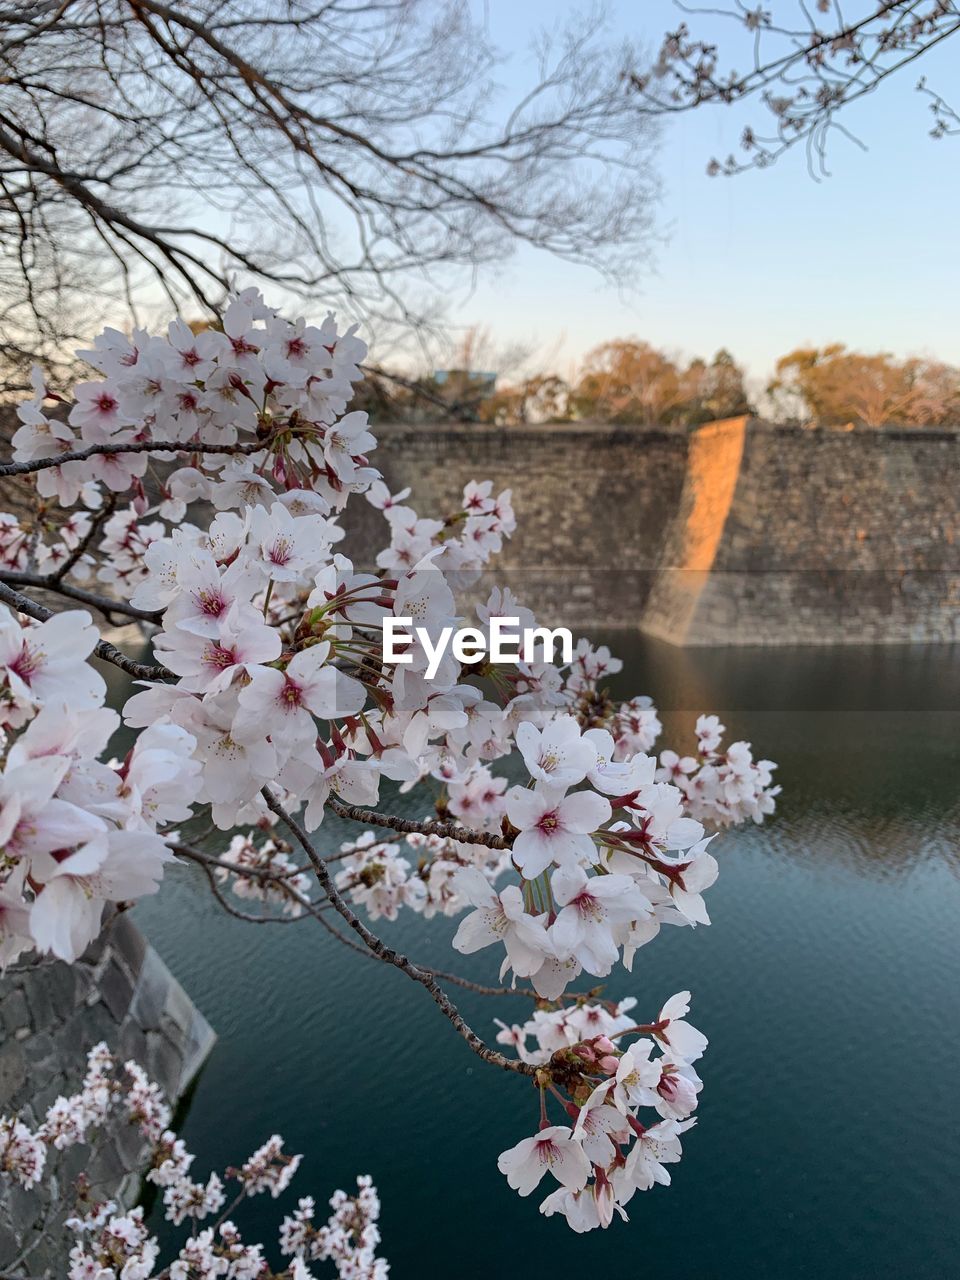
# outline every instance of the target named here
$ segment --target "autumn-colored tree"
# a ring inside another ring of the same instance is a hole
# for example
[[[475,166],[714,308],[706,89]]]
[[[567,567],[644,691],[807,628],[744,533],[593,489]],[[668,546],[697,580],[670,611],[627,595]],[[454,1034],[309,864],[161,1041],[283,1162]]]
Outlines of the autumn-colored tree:
[[[573,399],[578,416],[612,422],[649,425],[677,423],[690,425],[751,411],[741,371],[727,350],[719,351],[709,366],[702,360],[694,360],[685,368],[644,341],[618,340],[599,346],[587,356]]]
[[[564,421],[571,417],[570,389],[564,379],[554,374],[537,374],[498,390],[480,406],[480,421],[505,425],[520,425]]]
[[[799,348],[780,359],[768,391],[781,415],[798,421],[832,424],[858,421],[874,428],[889,423],[932,425],[954,420],[960,416],[960,370],[936,362],[914,359],[899,361],[888,353],[867,354],[848,351],[844,344],[837,343],[821,348]]]
[[[581,376],[574,393],[574,404],[579,417],[611,422],[650,425],[665,421],[672,415],[684,397],[680,372],[674,361],[645,342],[630,340],[615,340],[596,347],[586,358]]]
[[[682,419],[689,424],[713,421],[752,413],[752,408],[744,383],[744,373],[729,351],[721,348],[708,366],[703,360],[693,360],[684,375],[687,392]]]

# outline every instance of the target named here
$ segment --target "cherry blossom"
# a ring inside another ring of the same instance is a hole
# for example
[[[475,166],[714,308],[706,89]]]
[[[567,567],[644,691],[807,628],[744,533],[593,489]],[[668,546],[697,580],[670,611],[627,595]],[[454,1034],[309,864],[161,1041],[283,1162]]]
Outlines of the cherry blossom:
[[[591,792],[578,792],[567,795],[563,788],[539,787],[532,792],[520,787],[513,787],[507,795],[507,816],[519,832],[513,846],[514,861],[528,880],[534,879],[550,866],[574,866],[582,859],[595,860],[595,848],[589,836],[611,817],[611,809],[608,800]]]
[[[302,1158],[285,1154],[283,1138],[274,1134],[239,1167],[193,1182],[189,1174],[196,1158],[170,1128],[171,1112],[158,1086],[131,1060],[120,1066],[102,1042],[88,1052],[86,1074],[77,1093],[55,1098],[36,1130],[13,1117],[0,1117],[0,1184],[14,1180],[27,1194],[48,1178],[55,1196],[58,1180],[71,1184],[57,1168],[56,1156],[73,1147],[93,1145],[106,1122],[131,1125],[139,1136],[143,1153],[138,1171],[161,1190],[166,1219],[176,1227],[191,1221],[195,1231],[178,1246],[162,1246],[146,1225],[143,1206],[125,1208],[113,1200],[99,1200],[84,1173],[75,1181],[76,1208],[64,1225],[73,1240],[65,1280],[148,1280],[153,1276],[179,1280],[210,1280],[227,1276],[239,1280],[311,1280],[304,1260],[332,1261],[341,1280],[386,1280],[389,1266],[378,1256],[380,1202],[370,1177],[358,1177],[356,1197],[337,1190],[330,1202],[333,1212],[325,1226],[314,1226],[314,1200],[302,1197],[295,1215],[284,1218],[279,1231],[280,1250],[291,1263],[275,1273],[267,1263],[263,1243],[246,1244],[234,1222],[222,1215],[211,1225],[198,1229],[196,1225],[221,1213],[229,1181],[240,1185],[229,1212],[251,1197],[268,1191],[275,1200],[291,1184]]]
[[[567,1189],[581,1190],[586,1183],[590,1170],[590,1162],[580,1143],[574,1139],[571,1129],[567,1126],[546,1126],[534,1137],[525,1139],[499,1157],[498,1168],[506,1176],[510,1186],[522,1196],[527,1196],[534,1191],[548,1172]]]
[[[408,489],[392,494],[375,466],[377,441],[364,413],[348,409],[367,349],[355,331],[281,316],[252,288],[229,298],[220,323],[198,334],[178,318],[161,334],[104,332],[83,356],[100,375],[80,383],[63,423],[40,373],[21,407],[11,466],[36,510],[0,517],[0,965],[33,950],[75,960],[119,903],[157,891],[165,877],[201,867],[220,904],[238,916],[298,926],[339,921],[350,940],[424,985],[474,1052],[537,1085],[537,1132],[500,1158],[511,1185],[529,1195],[548,1173],[555,1184],[540,1207],[580,1231],[612,1224],[636,1191],[667,1183],[702,1087],[694,1068],[707,1039],[686,1021],[689,993],[672,997],[651,1023],[635,1023],[632,1007],[578,994],[572,984],[632,966],[663,925],[707,926],[707,895],[723,864],[721,830],[774,812],[773,766],[708,715],[697,720],[688,753],[653,750],[663,726],[649,696],[621,696],[622,663],[605,647],[580,639],[571,659],[468,663],[448,640],[465,620],[488,637],[505,617],[534,629],[538,617],[509,588],[477,584],[517,526],[510,493],[481,478],[467,484],[448,511],[419,513]],[[206,1274],[258,1275],[264,1258],[221,1213],[229,1176],[195,1170],[148,1081],[129,1065],[126,1104],[158,1152],[151,1174],[171,1219],[198,1227],[168,1272],[173,1280]],[[463,1021],[440,978],[377,937],[367,925],[408,913],[459,918],[452,945],[538,1003],[528,1021],[499,1022],[494,1050]],[[380,1279],[376,1193],[362,1179],[355,1198],[338,1193],[329,1225],[315,1227],[309,1200],[283,1223],[292,1277],[309,1278],[313,1262],[332,1259],[348,1276]],[[114,1210],[85,1212],[72,1277],[93,1277],[109,1249],[123,1249],[129,1278],[154,1263],[141,1218]],[[369,573],[341,553],[343,508],[362,495],[381,516],[382,538]],[[70,1145],[112,1093],[97,1065],[82,1106],[61,1100],[48,1118],[50,1143]],[[296,1166],[272,1137],[245,1165],[245,1195],[286,1185]],[[0,1167],[39,1177],[48,1143],[13,1125],[0,1132]],[[71,600],[81,583],[92,611],[139,626],[152,654],[117,648]],[[119,761],[108,754],[119,724],[94,655],[134,682],[116,701],[132,741]],[[413,635],[389,661],[386,640],[403,618]],[[327,840],[329,814],[354,829]],[[400,791],[403,814],[379,811]],[[42,582],[42,600],[22,583]]]

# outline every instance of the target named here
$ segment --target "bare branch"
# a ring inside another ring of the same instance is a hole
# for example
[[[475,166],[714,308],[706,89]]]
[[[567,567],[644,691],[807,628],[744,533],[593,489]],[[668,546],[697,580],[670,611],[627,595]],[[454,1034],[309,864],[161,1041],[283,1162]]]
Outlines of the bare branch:
[[[100,658],[119,668],[135,679],[153,681],[176,681],[178,677],[163,666],[140,663],[126,656],[115,646],[104,640],[100,640],[95,646],[94,653]],[[0,581],[0,600],[21,613],[37,621],[43,622],[54,616],[54,612],[23,595]]]
[[[730,104],[757,97],[769,113],[767,125],[745,127],[741,140],[742,158],[713,159],[707,169],[712,173],[736,174],[748,168],[768,166],[799,143],[805,147],[809,170],[816,179],[827,174],[826,153],[830,136],[834,131],[863,146],[838,117],[850,106],[960,32],[960,8],[954,0],[876,0],[855,18],[845,18],[840,6],[820,0],[815,7],[799,1],[793,5],[794,21],[779,16],[790,7],[789,0],[782,0],[776,12],[738,0],[732,7],[699,8],[678,3],[678,8],[692,17],[706,15],[727,19],[749,39],[753,49],[746,72],[723,69],[717,45],[694,35],[686,22],[666,35],[653,68],[634,72],[630,79],[642,110],[657,116],[689,111],[707,104]],[[917,88],[930,97],[934,121],[932,136],[941,138],[952,132],[953,110],[921,80]]]
[[[356,916],[339,892],[324,861],[314,849],[306,833],[297,820],[288,813],[267,788],[262,792],[268,806],[286,825],[310,860],[320,885],[334,907],[371,953],[386,963],[394,965],[427,990],[440,1009],[475,1053],[485,1061],[509,1071],[528,1076],[535,1075],[535,1067],[516,1059],[508,1058],[486,1045],[468,1025],[430,972],[417,966],[405,956],[389,947]]]
[[[512,847],[512,841],[500,835],[465,828],[454,822],[440,819],[422,820],[409,819],[344,803],[331,796],[327,803],[337,815],[363,824],[381,826],[401,833],[434,835],[467,844],[476,844],[495,849],[508,849]]]

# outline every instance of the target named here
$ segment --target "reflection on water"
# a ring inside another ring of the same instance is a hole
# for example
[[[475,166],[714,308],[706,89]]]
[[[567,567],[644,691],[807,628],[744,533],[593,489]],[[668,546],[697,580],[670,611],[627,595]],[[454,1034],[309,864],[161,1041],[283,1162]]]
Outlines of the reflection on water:
[[[779,762],[784,795],[774,824],[720,837],[721,878],[710,894],[711,929],[668,930],[638,957],[634,977],[619,971],[607,984],[610,995],[637,994],[648,1013],[676,989],[693,989],[695,1021],[710,1037],[699,1126],[690,1135],[672,1187],[634,1198],[630,1223],[580,1239],[515,1195],[496,1171],[496,1154],[536,1127],[536,1099],[529,1086],[480,1064],[408,978],[346,951],[310,921],[291,927],[256,927],[222,916],[192,868],[174,871],[160,896],[137,909],[145,930],[221,1035],[183,1129],[202,1170],[236,1162],[276,1129],[308,1157],[293,1192],[324,1198],[358,1172],[371,1172],[382,1192],[384,1248],[398,1280],[432,1273],[442,1280],[654,1270],[664,1278],[945,1277],[957,1274],[958,1099],[954,1079],[960,1048],[958,847],[960,843],[960,652],[944,649],[679,651],[633,638],[609,637],[627,665],[622,692],[651,692],[662,709],[665,745],[690,746],[695,713],[718,711],[732,732]],[[451,968],[453,921],[411,919],[383,929],[416,959]],[[520,1018],[525,1002],[460,993],[459,1004],[472,1024],[489,1037],[492,1017]],[[270,1234],[288,1204],[251,1204],[250,1227]],[[496,961],[483,953],[462,963],[461,972],[489,981]],[[320,835],[334,847],[344,828],[328,819]]]

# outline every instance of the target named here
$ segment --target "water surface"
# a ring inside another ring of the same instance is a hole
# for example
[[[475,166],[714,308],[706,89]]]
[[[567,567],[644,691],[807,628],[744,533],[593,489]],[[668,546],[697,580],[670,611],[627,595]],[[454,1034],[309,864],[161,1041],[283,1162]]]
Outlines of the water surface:
[[[383,1196],[383,1250],[397,1279],[475,1280],[654,1273],[665,1280],[827,1277],[951,1278],[959,1273],[960,1103],[956,1081],[960,1050],[960,651],[944,648],[683,651],[622,635],[610,641],[628,664],[622,691],[653,694],[667,728],[659,746],[691,747],[694,715],[718,711],[733,733],[780,763],[781,805],[770,825],[724,834],[718,842],[722,876],[707,898],[713,922],[709,929],[669,929],[638,955],[634,975],[616,971],[605,988],[613,998],[635,993],[645,1015],[682,987],[694,991],[694,1020],[710,1037],[699,1118],[670,1186],[633,1198],[630,1222],[582,1237],[537,1213],[538,1196],[522,1202],[496,1171],[497,1154],[536,1129],[536,1097],[530,1085],[480,1062],[450,1028],[423,990],[397,971],[348,952],[311,920],[291,927],[250,926],[222,914],[195,868],[175,870],[160,895],[137,908],[140,924],[220,1035],[182,1128],[201,1171],[239,1161],[276,1129],[307,1158],[286,1198],[253,1201],[239,1221],[268,1236],[299,1193],[325,1197],[360,1171],[372,1174]],[[457,922],[411,917],[381,931],[415,959],[495,982],[493,950],[463,960],[448,948]],[[489,1039],[494,1018],[522,1019],[527,1002],[455,992],[466,1018]],[[335,848],[345,828],[329,818],[319,834],[324,848]]]

